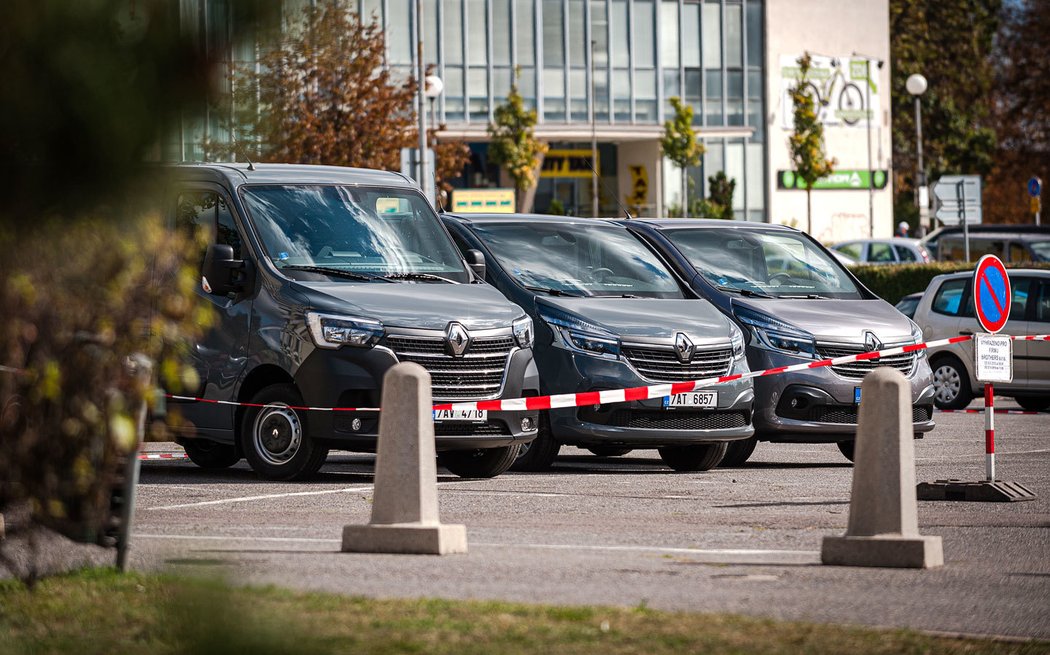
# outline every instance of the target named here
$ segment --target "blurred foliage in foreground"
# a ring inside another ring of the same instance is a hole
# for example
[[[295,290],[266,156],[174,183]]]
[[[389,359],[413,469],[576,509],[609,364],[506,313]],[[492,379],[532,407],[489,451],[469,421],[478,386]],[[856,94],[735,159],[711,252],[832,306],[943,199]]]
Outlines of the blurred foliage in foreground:
[[[1050,653],[1050,643],[934,636],[910,631],[810,624],[719,614],[677,613],[626,607],[529,605],[504,602],[425,600],[375,600],[318,593],[298,593],[272,588],[230,588],[212,581],[89,571],[44,581],[34,593],[0,582],[0,651],[81,655],[85,653],[192,654],[348,653],[462,655],[484,654],[571,653],[578,655],[654,655],[754,653],[793,655],[853,653],[890,654],[1007,654]],[[214,577],[217,561],[202,560]]]
[[[184,108],[202,105],[207,96],[211,68],[200,47],[181,34],[176,2],[162,0],[6,0],[0,24],[0,195],[0,316],[0,459],[0,514],[29,507],[30,525],[7,525],[8,535],[40,522],[80,539],[91,539],[108,498],[116,461],[134,445],[136,412],[149,390],[129,376],[124,362],[135,352],[148,355],[170,389],[184,376],[178,356],[182,344],[208,323],[191,302],[195,276],[200,244],[185,243],[165,228],[162,217],[141,207],[159,183],[157,169],[146,164]],[[11,540],[0,541],[0,565],[12,561],[3,553]],[[249,0],[231,0],[238,9],[262,4]],[[33,566],[14,573],[32,583]]]

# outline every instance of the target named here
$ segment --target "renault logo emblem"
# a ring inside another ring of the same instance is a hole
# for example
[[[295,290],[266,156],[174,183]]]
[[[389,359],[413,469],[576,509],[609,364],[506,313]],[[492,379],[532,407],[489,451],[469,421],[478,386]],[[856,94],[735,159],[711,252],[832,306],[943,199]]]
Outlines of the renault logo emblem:
[[[883,345],[873,332],[866,330],[865,335],[864,343],[867,352],[873,352],[881,349]]]
[[[469,333],[464,326],[457,322],[451,322],[446,331],[446,342],[448,350],[453,357],[462,357],[468,348],[472,339]]]
[[[675,353],[679,360],[684,363],[689,362],[692,358],[694,351],[694,345],[688,336],[681,332],[677,332],[675,337],[674,346]]]

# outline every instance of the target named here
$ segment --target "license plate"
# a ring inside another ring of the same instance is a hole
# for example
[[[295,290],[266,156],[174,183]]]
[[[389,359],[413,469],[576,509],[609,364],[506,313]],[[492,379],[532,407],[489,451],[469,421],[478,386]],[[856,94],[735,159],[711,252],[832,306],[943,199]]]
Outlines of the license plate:
[[[858,386],[854,388],[854,404],[860,404],[861,400],[861,387]]]
[[[433,418],[435,422],[462,422],[479,423],[487,421],[487,410],[433,410]]]
[[[665,408],[686,407],[717,408],[717,392],[709,391],[697,391],[679,394],[676,394],[663,398],[663,405]]]

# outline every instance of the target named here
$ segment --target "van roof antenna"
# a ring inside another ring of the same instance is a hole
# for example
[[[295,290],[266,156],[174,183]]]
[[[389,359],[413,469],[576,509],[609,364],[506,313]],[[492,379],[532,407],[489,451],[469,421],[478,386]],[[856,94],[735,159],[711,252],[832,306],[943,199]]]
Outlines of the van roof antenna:
[[[596,171],[590,158],[586,159],[588,167],[597,180],[602,190],[608,195],[608,189],[603,182],[600,176]],[[617,195],[611,194],[614,200],[624,215],[627,220],[631,220],[634,218],[630,213],[625,206],[619,199]]]
[[[247,170],[250,171],[255,171],[257,170],[254,164],[251,160],[246,158],[246,159],[248,163]]]

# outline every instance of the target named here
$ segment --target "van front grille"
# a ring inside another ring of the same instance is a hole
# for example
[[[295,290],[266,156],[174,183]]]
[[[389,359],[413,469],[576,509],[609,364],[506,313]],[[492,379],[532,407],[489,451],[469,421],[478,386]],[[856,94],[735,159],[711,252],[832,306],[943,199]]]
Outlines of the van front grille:
[[[832,370],[841,377],[858,380],[863,379],[865,375],[878,367],[883,366],[891,367],[896,369],[906,376],[910,376],[914,368],[918,355],[914,353],[901,353],[901,354],[869,360],[865,360],[831,366]],[[830,359],[867,352],[864,346],[858,345],[845,345],[817,344],[818,355],[824,359]],[[897,347],[888,345],[884,348]]]
[[[505,373],[514,344],[513,337],[474,338],[462,357],[453,357],[446,351],[444,339],[439,337],[430,338],[389,335],[385,342],[401,362],[414,362],[424,367],[431,375],[432,393],[434,400],[478,400],[498,397],[502,389]]]
[[[624,346],[621,352],[642,377],[653,382],[665,383],[682,382],[711,377],[717,377],[727,374],[732,364],[732,348],[696,349],[688,362],[681,362],[671,348]]]

